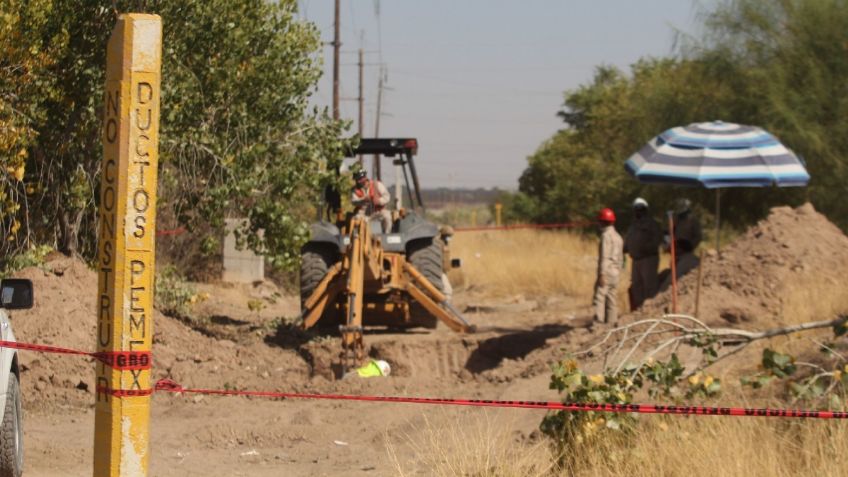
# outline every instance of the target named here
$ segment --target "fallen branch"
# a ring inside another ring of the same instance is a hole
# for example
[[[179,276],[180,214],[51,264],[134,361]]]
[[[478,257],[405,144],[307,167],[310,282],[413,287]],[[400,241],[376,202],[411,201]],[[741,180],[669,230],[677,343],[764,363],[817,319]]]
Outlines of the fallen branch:
[[[800,324],[757,332],[733,329],[716,329],[712,332],[719,336],[738,336],[748,341],[753,341],[787,335],[798,332],[816,329],[837,327],[845,324],[848,320],[848,316],[842,316],[832,320],[828,320],[804,323]]]
[[[626,366],[629,359],[647,342],[649,337],[657,337],[663,335],[670,336],[646,351],[638,364],[638,369],[642,368],[647,360],[672,346],[675,351],[680,345],[690,344],[699,340],[722,347],[734,347],[732,350],[705,362],[692,371],[688,376],[695,374],[740,351],[756,341],[812,330],[826,328],[834,328],[844,325],[848,320],[848,316],[841,316],[835,319],[810,322],[758,331],[752,331],[729,328],[712,328],[690,315],[665,315],[661,318],[641,320],[609,330],[599,342],[576,354],[580,355],[603,355],[605,368],[608,359],[618,357],[624,348],[625,343],[634,342],[624,354],[623,358],[611,366],[618,372]],[[614,340],[619,335],[623,335],[620,339]],[[689,322],[684,324],[679,321]]]

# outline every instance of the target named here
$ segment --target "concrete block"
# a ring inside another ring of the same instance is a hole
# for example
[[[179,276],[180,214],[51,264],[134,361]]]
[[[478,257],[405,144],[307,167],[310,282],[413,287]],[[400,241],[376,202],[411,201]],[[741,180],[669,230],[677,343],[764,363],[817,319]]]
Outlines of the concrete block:
[[[256,254],[252,251],[248,249],[238,250],[236,244],[235,230],[245,225],[246,219],[226,219],[226,234],[224,242],[223,259],[223,273],[222,280],[226,282],[239,283],[251,283],[264,280],[264,257]]]

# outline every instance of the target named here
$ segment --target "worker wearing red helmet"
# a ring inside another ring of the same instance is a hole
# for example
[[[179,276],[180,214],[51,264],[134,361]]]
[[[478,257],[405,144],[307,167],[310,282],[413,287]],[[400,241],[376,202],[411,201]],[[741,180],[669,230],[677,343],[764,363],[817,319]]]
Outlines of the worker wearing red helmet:
[[[599,213],[597,218],[600,230],[600,238],[598,264],[594,298],[595,320],[607,323],[616,323],[618,318],[617,299],[617,288],[623,261],[623,240],[615,229],[614,224],[616,219],[613,211],[609,208],[604,208]]]

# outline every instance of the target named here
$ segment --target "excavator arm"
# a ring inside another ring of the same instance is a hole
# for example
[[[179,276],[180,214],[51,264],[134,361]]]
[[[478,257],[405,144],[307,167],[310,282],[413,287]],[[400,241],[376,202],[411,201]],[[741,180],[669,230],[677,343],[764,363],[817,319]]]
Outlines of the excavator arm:
[[[315,325],[323,315],[327,307],[340,303],[343,311],[343,323],[339,326],[342,340],[341,362],[344,370],[359,366],[365,359],[363,336],[363,314],[365,307],[365,291],[378,289],[385,293],[399,293],[407,297],[406,310],[409,306],[409,299],[419,303],[424,309],[454,331],[464,333],[474,332],[475,327],[467,322],[440,291],[418,270],[403,257],[392,254],[386,258],[379,240],[373,239],[367,218],[353,217],[348,234],[349,244],[341,260],[331,267],[309,298],[304,303],[302,328],[307,329]]]

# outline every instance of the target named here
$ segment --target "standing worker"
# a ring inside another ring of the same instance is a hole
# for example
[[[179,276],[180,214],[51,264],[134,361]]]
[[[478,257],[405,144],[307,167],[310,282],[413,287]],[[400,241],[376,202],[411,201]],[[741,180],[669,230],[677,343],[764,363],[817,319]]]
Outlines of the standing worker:
[[[623,240],[614,228],[615,214],[610,208],[605,208],[600,211],[597,219],[599,224],[600,235],[599,254],[594,299],[595,315],[594,320],[606,323],[617,323],[617,299],[616,295],[620,272],[623,262]]]
[[[357,215],[361,217],[368,215],[370,219],[379,219],[382,225],[383,233],[390,233],[392,228],[392,217],[390,212],[386,207],[391,198],[389,191],[379,180],[369,180],[365,171],[359,168],[353,175],[355,182],[352,192],[351,201],[355,208]]]
[[[699,219],[691,212],[691,201],[684,198],[677,201],[674,222],[674,237],[675,243],[680,240],[686,240],[694,253],[702,240],[702,229]]]
[[[624,252],[629,254],[632,260],[631,283],[629,292],[630,302],[630,310],[634,311],[640,308],[645,300],[656,295],[658,288],[658,282],[659,248],[663,240],[663,235],[661,227],[648,213],[649,206],[646,200],[640,197],[634,200],[633,207],[634,219],[627,231],[624,243]]]

